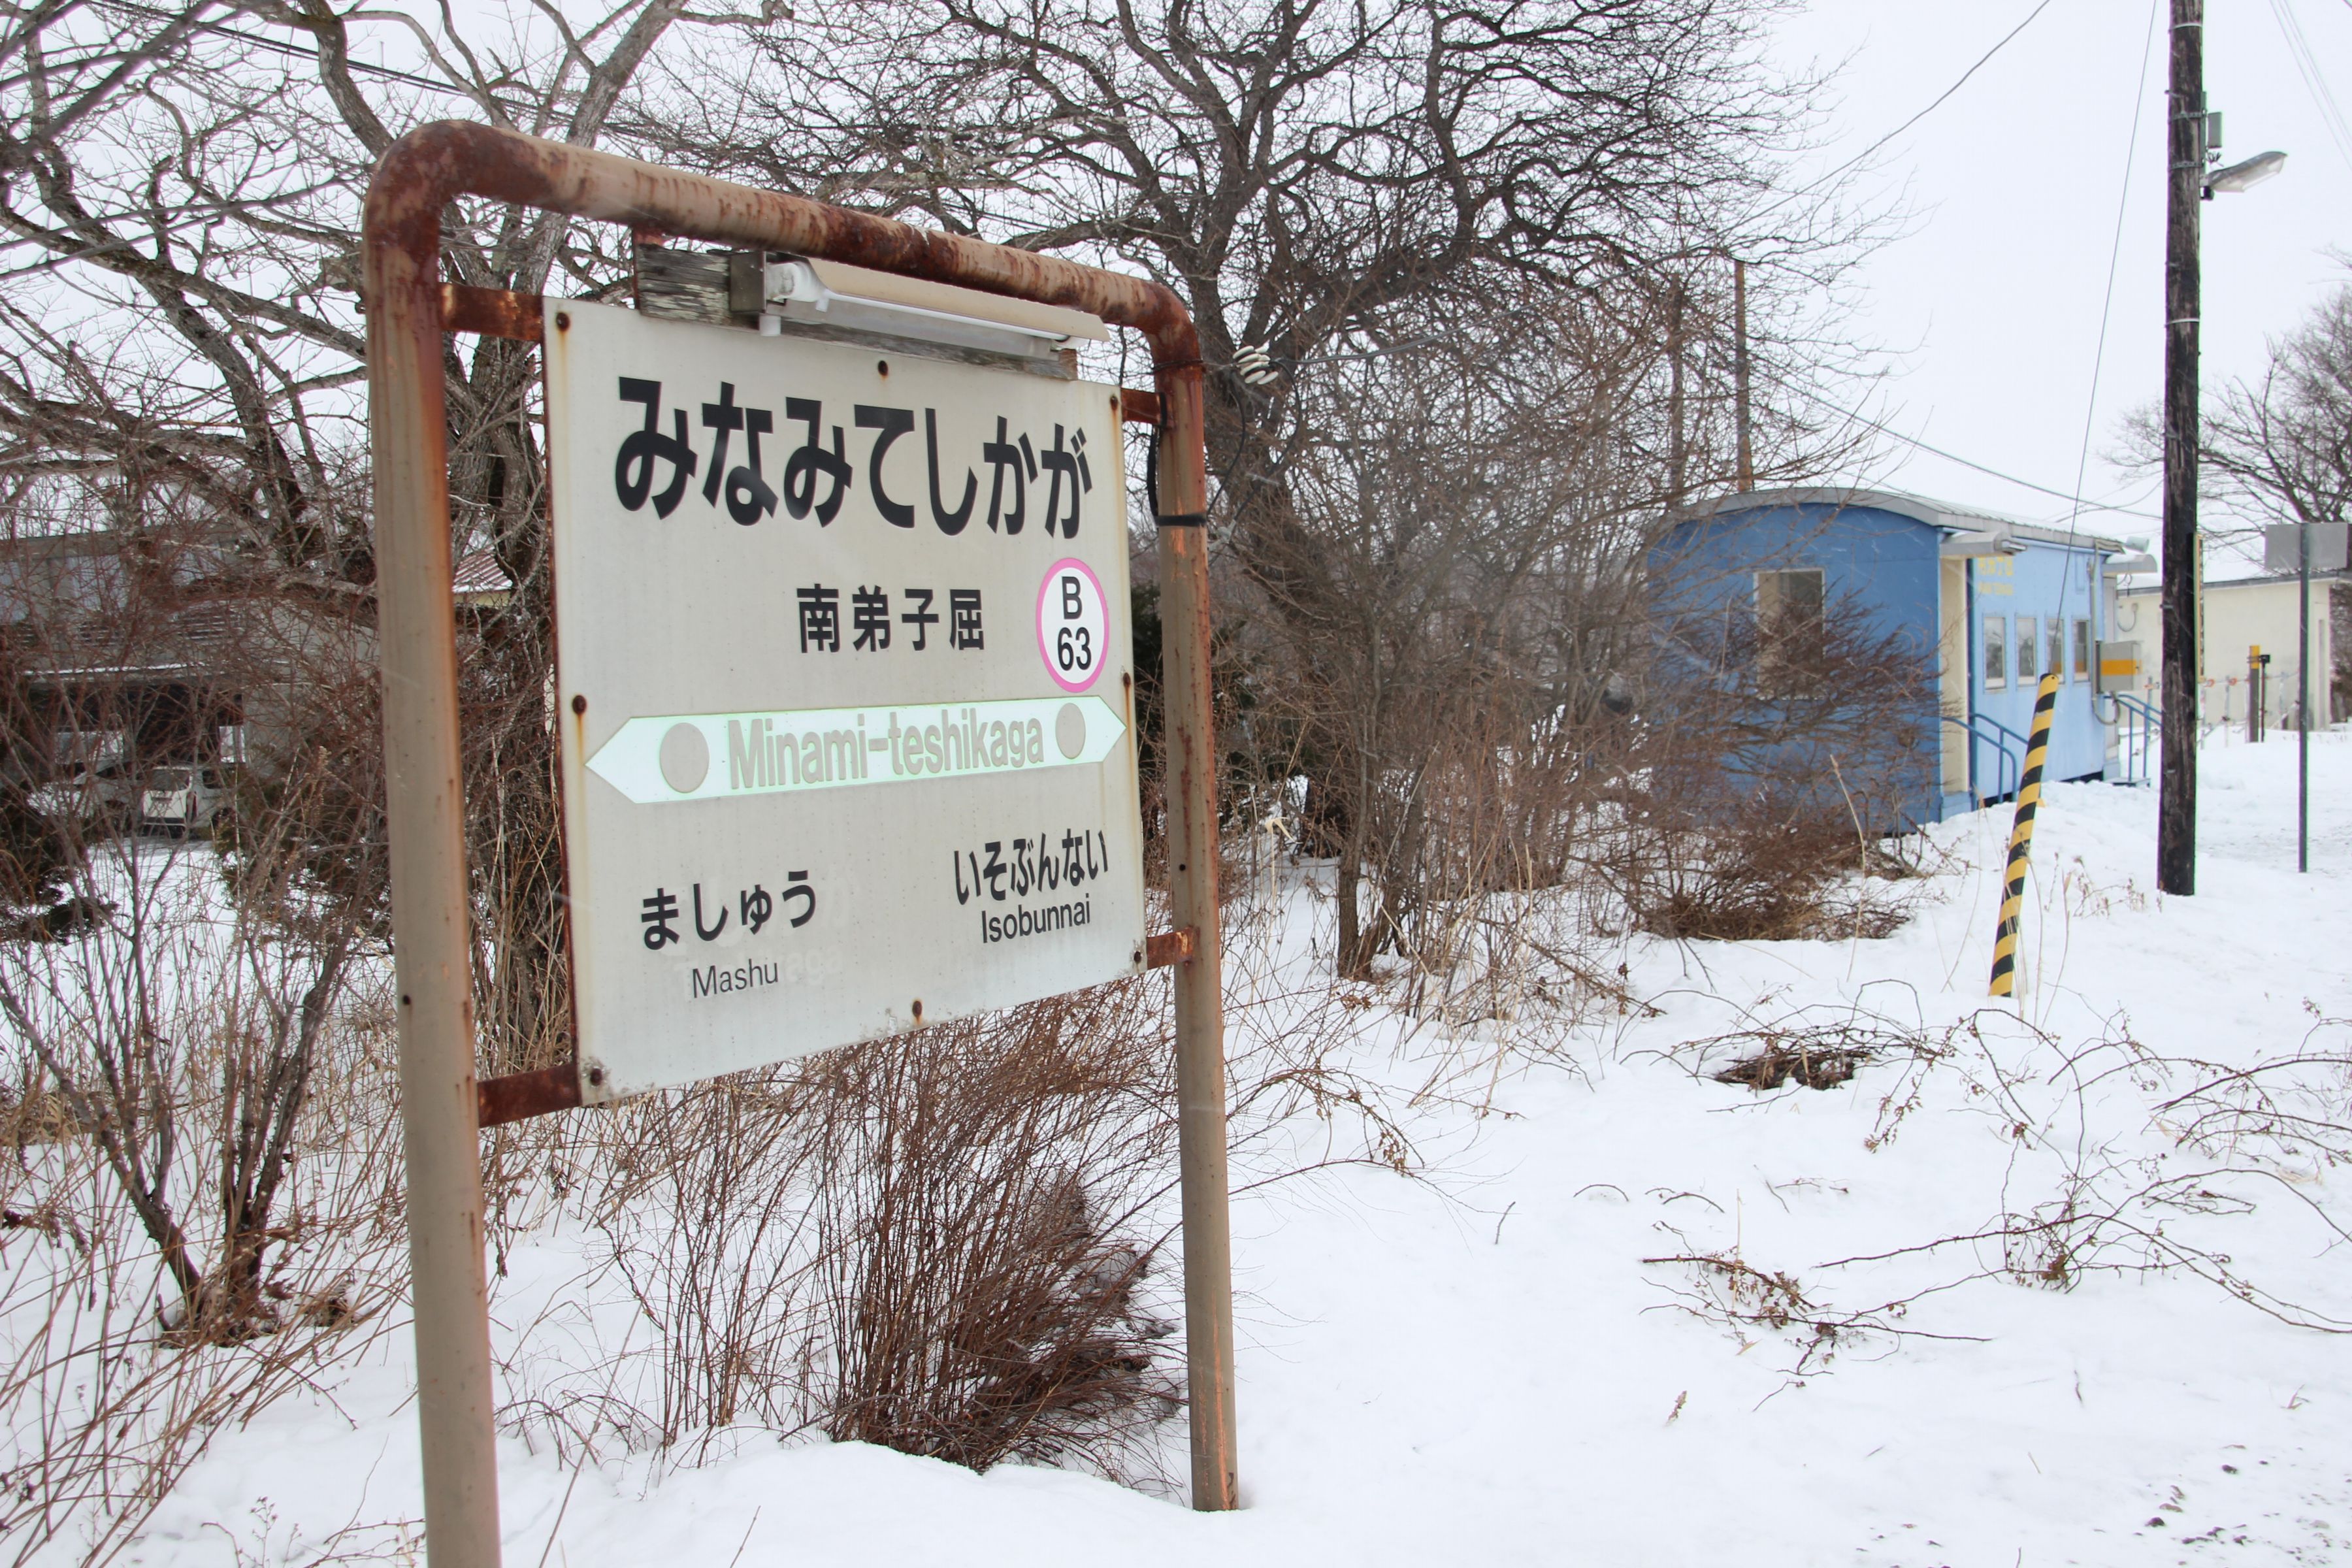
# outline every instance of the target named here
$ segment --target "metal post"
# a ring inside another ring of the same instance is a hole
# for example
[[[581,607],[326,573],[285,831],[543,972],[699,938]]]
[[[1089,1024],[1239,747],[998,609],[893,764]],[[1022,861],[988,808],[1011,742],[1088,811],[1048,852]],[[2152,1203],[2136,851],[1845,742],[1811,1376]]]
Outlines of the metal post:
[[[1234,1384],[1224,1072],[1223,1047],[1214,734],[1210,668],[1211,638],[1202,370],[1195,366],[1161,368],[1158,379],[1163,421],[1157,472],[1159,559],[1161,595],[1168,857],[1172,924],[1195,931],[1193,954],[1177,967],[1174,977],[1192,1495],[1194,1508],[1212,1511],[1237,1507],[1237,1472],[1234,1420]]]
[[[2201,51],[2202,0],[2171,0],[2167,247],[2161,616],[2163,654],[2157,884],[2161,892],[2183,897],[2195,891],[2199,658],[2197,481],[2199,427],[2200,205],[2205,159]]]
[[[2263,698],[2262,684],[2262,665],[2260,650],[2257,645],[2250,652],[2247,679],[2249,703],[2247,718],[2247,739],[2250,743],[2258,742],[2263,738],[2260,725]]]
[[[2062,677],[2053,670],[2041,676],[2030,728],[2027,752],[2018,789],[1988,994],[1995,998],[2014,994],[2017,950],[2021,933],[2022,901],[2048,749]]]
[[[2300,634],[2297,665],[2298,784],[2297,853],[2299,873],[2308,873],[2308,773],[2311,704],[2309,672],[2312,648],[2310,619],[2310,576],[2311,549],[2310,522],[2307,516],[2298,521],[2299,567]]]
[[[1193,935],[1175,984],[1195,1506],[1221,1510],[1236,1506],[1233,1348],[1205,533],[1205,468],[1199,337],[1181,300],[1161,284],[478,124],[439,121],[419,127],[387,149],[369,186],[363,229],[391,856],[428,1556],[432,1568],[489,1568],[499,1561],[460,778],[438,266],[442,211],[463,194],[720,243],[780,249],[1083,310],[1143,332],[1151,345],[1164,422],[1160,456],[1162,571],[1171,893],[1176,922]]]
[[[365,252],[371,437],[373,458],[376,583],[387,781],[388,827],[416,1368],[427,1552],[433,1568],[497,1568],[499,1542],[477,1101],[468,902],[463,836],[438,250],[438,214],[399,214],[381,178],[368,194]]]

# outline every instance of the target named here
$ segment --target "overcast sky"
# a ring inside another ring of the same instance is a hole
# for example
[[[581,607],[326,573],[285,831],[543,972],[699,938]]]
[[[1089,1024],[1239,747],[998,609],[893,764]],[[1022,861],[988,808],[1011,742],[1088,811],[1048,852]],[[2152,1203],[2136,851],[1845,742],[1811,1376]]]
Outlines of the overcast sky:
[[[1886,425],[1957,457],[2060,493],[2056,498],[1890,439],[1869,479],[2044,521],[2066,517],[2090,405],[2102,308],[2122,207],[2120,254],[2083,494],[2147,515],[2095,514],[2100,532],[2155,534],[2156,485],[2107,464],[2124,412],[2154,401],[2161,387],[2167,0],[2053,0],[1943,105],[1877,153],[1871,190],[1911,216],[1904,233],[1864,264],[1857,330],[1889,356],[1877,406]],[[2204,205],[2203,378],[2210,394],[2230,377],[2258,374],[2270,339],[2294,327],[2320,298],[2352,274],[2330,251],[2352,253],[2352,146],[2339,145],[2288,47],[2281,14],[2299,24],[2336,103],[2352,111],[2352,0],[2207,0],[2206,79],[2209,106],[2225,112],[2224,163],[2275,147],[2291,154],[2285,173],[2258,188]],[[2036,8],[2037,0],[1933,5],[1908,0],[1816,0],[1778,34],[1785,63],[1843,64],[1824,109],[1821,169],[1852,156],[1925,107]],[[2158,29],[2141,77],[2151,16]]]

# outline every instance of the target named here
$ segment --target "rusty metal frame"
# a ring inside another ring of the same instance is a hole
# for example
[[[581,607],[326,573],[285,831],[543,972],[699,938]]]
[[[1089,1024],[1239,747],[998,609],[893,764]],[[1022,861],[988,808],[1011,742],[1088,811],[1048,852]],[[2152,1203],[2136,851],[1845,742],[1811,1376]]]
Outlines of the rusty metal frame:
[[[366,195],[362,235],[393,906],[427,1551],[433,1568],[493,1568],[499,1556],[478,1128],[577,1094],[562,1071],[478,1085],[459,755],[443,333],[458,329],[535,340],[542,330],[530,297],[441,282],[442,218],[452,201],[468,195],[713,242],[780,249],[1078,310],[1144,333],[1152,352],[1157,395],[1125,394],[1122,410],[1157,417],[1169,876],[1175,941],[1153,939],[1173,964],[1193,1506],[1208,1510],[1236,1507],[1233,1332],[1206,548],[1202,374],[1197,334],[1181,299],[1161,284],[469,122],[436,121],[404,135],[381,158]]]

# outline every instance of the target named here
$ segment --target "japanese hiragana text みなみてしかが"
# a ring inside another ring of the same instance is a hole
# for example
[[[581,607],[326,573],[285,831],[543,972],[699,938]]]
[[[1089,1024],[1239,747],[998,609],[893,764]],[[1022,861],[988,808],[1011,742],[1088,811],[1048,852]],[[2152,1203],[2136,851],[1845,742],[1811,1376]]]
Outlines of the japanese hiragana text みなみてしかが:
[[[778,512],[830,526],[857,483],[844,426],[834,423],[826,439],[822,400],[787,396],[783,401],[786,424],[799,426],[799,437],[772,484],[762,439],[777,433],[774,410],[738,404],[736,383],[719,382],[717,401],[700,403],[700,428],[709,436],[707,452],[695,449],[685,405],[669,409],[671,430],[662,430],[664,384],[660,380],[618,377],[619,398],[644,407],[643,426],[624,437],[614,461],[614,491],[625,510],[637,511],[650,504],[656,517],[667,518],[682,504],[698,472],[703,503],[750,527]],[[1004,416],[998,416],[994,439],[981,442],[979,458],[990,474],[985,527],[1008,537],[1021,534],[1029,520],[1029,486],[1043,482],[1042,532],[1075,539],[1080,528],[1082,498],[1093,489],[1085,433],[1055,423],[1050,444],[1024,431],[1014,437]],[[914,409],[856,403],[851,420],[858,430],[874,432],[866,455],[865,483],[877,512],[892,526],[912,529],[919,518],[919,502],[893,497],[884,482],[884,466],[893,444],[916,427]],[[943,535],[961,534],[975,514],[981,480],[972,468],[942,467],[937,408],[921,409],[929,519]]]

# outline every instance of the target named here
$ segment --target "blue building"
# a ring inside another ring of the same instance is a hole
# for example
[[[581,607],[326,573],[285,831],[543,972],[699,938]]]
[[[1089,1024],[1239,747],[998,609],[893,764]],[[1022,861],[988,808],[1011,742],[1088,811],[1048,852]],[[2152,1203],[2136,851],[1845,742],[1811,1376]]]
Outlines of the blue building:
[[[1939,820],[2015,793],[2041,673],[2054,668],[2063,675],[2045,775],[2057,781],[2106,776],[2112,733],[2093,697],[2095,647],[2112,623],[2111,563],[2125,549],[2119,541],[2050,529],[1906,493],[1854,489],[1792,488],[1735,493],[1677,514],[1648,555],[1654,601],[1662,616],[1682,625],[1743,615],[1803,629],[1809,617],[1860,616],[1856,630],[1911,641],[1934,670],[1936,710],[1919,715],[1920,767],[1902,810],[1909,824]]]

